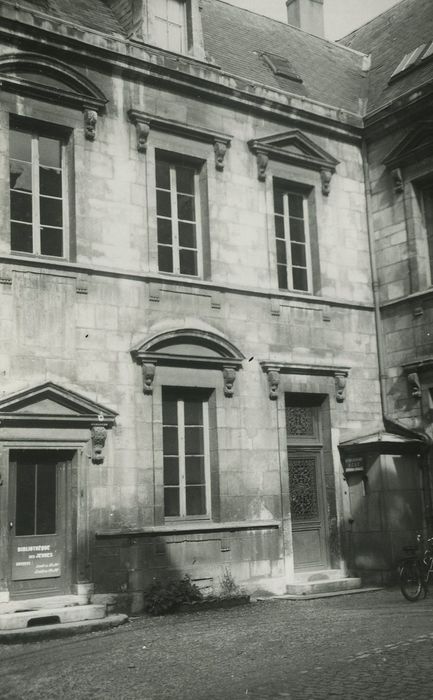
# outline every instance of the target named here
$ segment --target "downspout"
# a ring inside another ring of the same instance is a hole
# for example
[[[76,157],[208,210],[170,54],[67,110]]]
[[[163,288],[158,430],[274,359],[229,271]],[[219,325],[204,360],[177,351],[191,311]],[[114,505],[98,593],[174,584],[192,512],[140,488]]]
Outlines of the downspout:
[[[374,249],[374,229],[372,211],[372,193],[367,144],[364,138],[362,142],[362,152],[365,188],[367,227],[373,295],[378,363],[382,416],[384,427],[386,421],[395,422],[387,416],[388,405],[386,389],[385,356],[384,343],[380,310],[379,287]],[[433,534],[433,507],[429,461],[429,445],[426,441],[426,446],[418,456],[418,461],[421,471],[426,525],[429,534]]]

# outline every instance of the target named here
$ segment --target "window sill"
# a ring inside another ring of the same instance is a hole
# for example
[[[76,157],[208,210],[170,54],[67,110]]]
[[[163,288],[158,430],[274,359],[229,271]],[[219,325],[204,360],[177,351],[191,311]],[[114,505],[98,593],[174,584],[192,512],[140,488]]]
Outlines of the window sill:
[[[206,521],[199,521],[192,523],[178,522],[168,525],[163,525],[132,529],[124,529],[102,530],[95,533],[97,538],[122,537],[126,537],[169,535],[183,534],[188,533],[225,532],[227,531],[234,532],[246,530],[273,529],[280,529],[280,522],[275,520],[267,520],[265,521],[255,521],[233,522],[213,523]]]

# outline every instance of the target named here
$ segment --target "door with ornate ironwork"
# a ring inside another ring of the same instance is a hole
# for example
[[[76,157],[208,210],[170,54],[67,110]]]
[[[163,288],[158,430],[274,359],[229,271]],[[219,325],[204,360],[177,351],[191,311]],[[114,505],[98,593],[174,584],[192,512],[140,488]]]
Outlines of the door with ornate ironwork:
[[[316,397],[303,397],[299,395],[286,395],[286,417],[289,493],[292,527],[293,554],[295,570],[327,568],[328,563],[328,551],[323,460],[323,441],[321,419],[321,408]]]

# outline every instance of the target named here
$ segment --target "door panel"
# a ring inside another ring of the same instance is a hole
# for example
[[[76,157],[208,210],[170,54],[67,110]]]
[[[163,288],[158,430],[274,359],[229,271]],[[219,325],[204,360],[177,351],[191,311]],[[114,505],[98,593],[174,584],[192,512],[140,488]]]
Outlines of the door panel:
[[[295,569],[310,568],[324,568],[327,564],[326,533],[322,465],[320,452],[306,451],[292,452],[288,451],[288,458],[290,502],[291,511],[294,563]]]
[[[68,592],[69,576],[68,570],[69,564],[66,555],[67,550],[68,498],[67,500],[69,463],[64,461],[59,461],[58,453],[37,451],[27,453],[23,452],[15,455],[10,464],[9,528],[10,532],[10,589],[12,597],[58,594]]]

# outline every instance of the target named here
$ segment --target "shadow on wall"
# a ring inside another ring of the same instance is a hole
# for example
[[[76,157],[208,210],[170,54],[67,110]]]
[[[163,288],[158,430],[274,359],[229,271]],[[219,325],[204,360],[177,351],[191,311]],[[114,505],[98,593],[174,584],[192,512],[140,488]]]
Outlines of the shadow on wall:
[[[404,555],[402,547],[416,543],[416,534],[424,529],[421,471],[416,455],[384,455],[377,454],[366,457],[365,471],[346,475],[347,489],[351,511],[349,520],[344,525],[343,542],[347,567],[351,574],[361,577],[365,584],[389,585],[396,583],[398,574],[397,567],[398,562]]]

